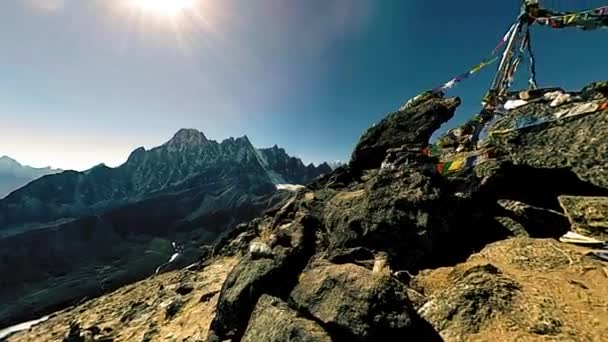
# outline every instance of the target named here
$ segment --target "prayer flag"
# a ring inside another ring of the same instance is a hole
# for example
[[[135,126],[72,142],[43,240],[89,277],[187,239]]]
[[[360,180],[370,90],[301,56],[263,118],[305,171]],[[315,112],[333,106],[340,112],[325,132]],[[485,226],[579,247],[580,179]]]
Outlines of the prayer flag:
[[[489,60],[485,60],[479,64],[475,66],[471,69],[470,74],[473,74],[479,71],[485,67],[495,62],[498,58],[499,57],[494,57],[493,59]]]
[[[515,27],[516,27],[517,23],[514,23],[510,28],[493,51],[492,54],[494,55],[508,40],[511,34]]]
[[[438,165],[437,163],[437,169],[438,173],[443,174],[444,165],[443,163],[439,163]]]
[[[577,17],[576,14],[571,14],[573,15],[569,15],[565,16],[564,20],[564,24],[571,24],[576,18]]]
[[[447,89],[449,89],[453,87],[459,81],[455,78],[445,83],[442,87],[441,86],[442,90]]]
[[[451,168],[452,162],[450,161],[448,162],[443,163],[442,174],[447,174],[447,173]]]
[[[462,169],[465,163],[465,159],[460,159],[452,162],[452,163],[450,166],[449,171],[456,171]]]

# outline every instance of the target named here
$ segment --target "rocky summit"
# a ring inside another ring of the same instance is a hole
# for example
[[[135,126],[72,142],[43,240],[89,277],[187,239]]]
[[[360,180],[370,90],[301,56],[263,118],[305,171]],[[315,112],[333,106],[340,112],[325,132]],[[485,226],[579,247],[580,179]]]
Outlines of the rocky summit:
[[[449,132],[429,147],[430,135],[454,115],[460,99],[433,95],[405,106],[368,130],[356,146],[350,163],[316,180],[252,221],[237,226],[216,245],[214,255],[198,266],[151,278],[56,314],[30,330],[13,335],[9,340],[122,341],[519,341],[527,340],[602,341],[607,334],[608,265],[590,248],[557,241],[571,229],[590,241],[582,233],[593,231],[598,239],[604,236],[608,177],[604,171],[608,141],[600,132],[608,130],[608,84],[600,83],[570,94],[574,101],[555,105],[550,96],[526,94],[523,107],[506,110],[487,127],[478,144],[463,143],[468,134],[466,126]],[[578,106],[596,102],[596,106],[582,114]],[[529,115],[545,118],[530,122]]]

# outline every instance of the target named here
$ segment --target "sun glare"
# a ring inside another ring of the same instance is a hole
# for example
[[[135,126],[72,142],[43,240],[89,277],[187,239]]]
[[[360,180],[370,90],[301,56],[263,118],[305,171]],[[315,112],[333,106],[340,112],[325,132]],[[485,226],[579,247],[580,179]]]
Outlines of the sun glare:
[[[184,12],[184,11],[191,10],[195,7],[197,0],[131,0],[130,5],[144,12],[160,16],[165,16],[172,17]]]
[[[122,48],[128,48],[130,44],[134,44],[133,38],[146,40],[152,42],[171,43],[176,42],[183,55],[190,55],[197,51],[213,49],[222,38],[222,29],[231,18],[221,1],[209,0],[100,0],[100,4],[111,13],[112,26],[116,20],[116,25],[125,35],[120,42]],[[168,41],[167,38],[174,38]]]

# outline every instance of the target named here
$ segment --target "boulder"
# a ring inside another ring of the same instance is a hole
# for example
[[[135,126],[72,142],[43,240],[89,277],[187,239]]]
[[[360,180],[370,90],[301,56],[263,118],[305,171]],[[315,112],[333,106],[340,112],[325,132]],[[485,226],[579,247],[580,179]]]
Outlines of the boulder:
[[[556,113],[563,110],[563,107],[551,108],[548,102],[536,102],[509,112],[500,118],[491,131],[501,134],[491,134],[490,141],[500,155],[518,165],[524,165],[536,168],[554,169],[567,168],[573,171],[581,180],[608,189],[608,177],[604,169],[608,152],[608,140],[598,136],[598,132],[605,132],[608,128],[608,111],[602,110],[583,115],[556,120]],[[543,121],[544,124],[515,129],[517,122],[530,117]],[[589,90],[590,94],[586,95],[586,101],[608,102],[608,96],[599,92]]]
[[[242,260],[229,275],[222,288],[216,309],[216,315],[211,324],[209,336],[210,341],[218,340],[222,341],[228,339],[238,340],[242,335],[245,329],[245,325],[249,318],[259,297],[265,293],[280,295],[285,288],[290,289],[289,284],[295,281],[300,270],[304,268],[311,253],[311,248],[314,242],[314,221],[305,215],[290,224],[276,228],[285,238],[272,249],[272,258],[265,258],[255,259],[250,256]]]
[[[365,183],[356,187],[347,188],[328,196],[321,211],[322,221],[328,232],[323,238],[329,251],[362,246],[374,250],[386,251],[400,267],[410,268],[420,265],[435,246],[435,237],[444,229],[443,224],[445,215],[434,214],[441,209],[441,198],[440,180],[431,173],[404,166],[394,173],[384,173],[373,176]]]
[[[608,197],[593,197],[571,196],[560,196],[559,201],[566,214],[572,226],[572,230],[583,235],[604,241],[608,241]]]
[[[368,169],[379,168],[387,153],[387,149],[400,147],[406,145],[421,149],[426,147],[431,136],[442,124],[452,118],[457,107],[461,103],[459,98],[451,98],[433,97],[412,106],[390,114],[379,123],[375,125],[364,134],[355,148],[349,166],[356,172]]]
[[[386,273],[375,273],[363,267],[352,264],[336,265],[323,260],[316,260],[301,276],[298,284],[291,293],[290,298],[296,305],[298,309],[312,316],[321,323],[332,336],[347,341],[370,341],[432,340],[435,336],[432,331],[426,330],[427,326],[415,313],[407,296],[405,286]]]
[[[455,270],[448,278],[451,284],[448,288],[435,294],[431,298],[418,312],[438,330],[446,340],[453,341],[460,340],[460,336],[465,336],[479,332],[482,327],[497,316],[509,311],[520,289],[520,285],[515,281],[504,275],[498,268],[491,264],[482,264],[468,268],[463,271]]]
[[[331,337],[326,333],[322,327],[313,321],[301,317],[297,311],[290,309],[286,303],[274,296],[262,295],[259,300],[252,315],[242,340],[244,342],[273,341],[316,342],[332,342]]]

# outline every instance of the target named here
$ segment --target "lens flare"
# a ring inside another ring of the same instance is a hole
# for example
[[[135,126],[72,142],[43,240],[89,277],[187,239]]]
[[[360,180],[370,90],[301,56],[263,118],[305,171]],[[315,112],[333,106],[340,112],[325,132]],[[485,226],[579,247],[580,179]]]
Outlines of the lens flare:
[[[160,16],[167,16],[172,17],[189,10],[191,10],[196,6],[197,0],[130,0],[128,4],[144,12]]]

